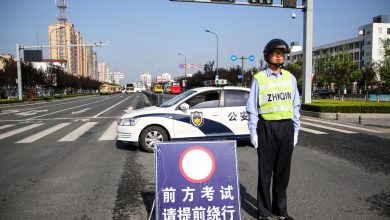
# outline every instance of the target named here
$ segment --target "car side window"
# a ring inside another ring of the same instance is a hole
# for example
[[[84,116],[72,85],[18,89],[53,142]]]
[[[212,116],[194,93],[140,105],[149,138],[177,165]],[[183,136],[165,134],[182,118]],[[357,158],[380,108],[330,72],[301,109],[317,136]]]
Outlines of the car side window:
[[[225,90],[224,95],[224,101],[225,107],[244,106],[246,106],[247,101],[249,96],[249,92],[245,91],[233,90]]]
[[[193,97],[194,98],[189,99],[186,103],[190,105],[191,109],[198,108],[215,108],[219,106],[219,101],[220,95],[218,91],[214,91],[212,92],[208,92],[202,93]]]

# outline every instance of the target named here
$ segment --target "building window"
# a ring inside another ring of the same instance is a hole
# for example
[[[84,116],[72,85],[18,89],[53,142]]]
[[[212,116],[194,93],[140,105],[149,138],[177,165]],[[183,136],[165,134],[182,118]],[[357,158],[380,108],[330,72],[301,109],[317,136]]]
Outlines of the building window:
[[[368,29],[366,35],[370,35],[371,33],[370,29],[369,31]]]
[[[355,49],[361,48],[360,47],[359,42],[356,42],[355,45]]]
[[[349,46],[349,50],[352,50],[353,48],[353,43],[350,43]]]
[[[390,28],[387,28],[387,35],[390,35]]]
[[[359,52],[355,52],[354,55],[354,60],[359,60]]]
[[[371,45],[371,41],[369,39],[366,44],[367,45]]]

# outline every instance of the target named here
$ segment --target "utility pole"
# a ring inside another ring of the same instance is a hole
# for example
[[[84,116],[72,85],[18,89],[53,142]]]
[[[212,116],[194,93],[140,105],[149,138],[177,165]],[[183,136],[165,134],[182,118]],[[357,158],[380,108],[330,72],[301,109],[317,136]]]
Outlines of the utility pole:
[[[302,102],[306,104],[311,102],[312,71],[312,59],[313,37],[313,0],[302,0],[302,5],[298,6],[296,0],[269,0],[267,1],[261,0],[200,0],[169,0],[172,1],[178,2],[199,3],[224,4],[228,5],[251,6],[268,7],[293,9],[302,9],[304,16],[304,33],[303,65],[303,87]],[[294,19],[297,16],[293,10],[292,18]],[[280,4],[275,4],[276,1],[280,2]]]
[[[22,46],[18,44],[16,44],[16,55],[17,69],[17,73],[18,93],[18,98],[21,102],[22,98],[22,71],[21,64],[20,51],[25,49],[40,48],[44,48],[63,47],[61,48],[70,47],[99,47],[109,45],[108,43],[104,43],[100,42],[98,43],[94,43],[67,45],[51,45],[53,46],[48,45],[44,45],[26,46]]]
[[[303,46],[304,44],[303,53],[303,87],[302,102],[306,104],[311,103],[311,98],[312,76],[312,59],[313,37],[313,0],[303,0],[305,9],[302,9],[304,13],[304,39]]]

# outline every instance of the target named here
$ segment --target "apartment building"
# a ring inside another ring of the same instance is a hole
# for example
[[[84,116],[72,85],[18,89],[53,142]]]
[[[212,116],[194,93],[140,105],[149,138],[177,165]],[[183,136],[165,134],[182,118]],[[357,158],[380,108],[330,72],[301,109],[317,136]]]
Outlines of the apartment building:
[[[51,47],[49,50],[49,59],[63,59],[67,60],[67,65],[68,73],[80,76],[89,77],[93,79],[97,79],[97,57],[96,52],[94,52],[91,46],[80,46],[76,47]],[[86,43],[81,36],[80,32],[76,30],[73,24],[69,23],[63,24],[53,24],[48,26],[48,38],[50,46],[61,45],[82,45]]]
[[[382,41],[390,38],[390,24],[388,21],[388,16],[382,15],[373,18],[373,22],[368,24],[358,27],[358,33],[356,37],[316,47],[313,48],[313,55],[312,53],[313,61],[313,69],[317,68],[316,67],[317,60],[325,56],[325,54],[335,55],[342,52],[347,52],[355,63],[360,67],[365,66],[373,62],[379,61],[382,59],[383,49]],[[300,59],[303,59],[302,50],[298,50],[296,51],[292,51],[288,60],[293,63]]]

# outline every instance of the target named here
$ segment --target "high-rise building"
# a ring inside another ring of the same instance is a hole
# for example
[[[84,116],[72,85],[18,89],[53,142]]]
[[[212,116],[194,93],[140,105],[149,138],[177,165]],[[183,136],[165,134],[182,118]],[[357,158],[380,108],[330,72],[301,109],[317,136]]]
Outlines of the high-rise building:
[[[103,82],[105,82],[107,80],[106,77],[108,71],[107,70],[107,64],[105,63],[99,63],[98,66],[98,81]]]
[[[66,60],[68,73],[80,76],[89,77],[93,79],[97,79],[97,54],[93,51],[91,46],[83,46],[83,44],[86,44],[81,36],[80,32],[76,30],[73,24],[67,22],[66,8],[67,8],[67,0],[57,0],[56,5],[59,9],[61,13],[57,16],[58,24],[52,24],[48,26],[48,38],[50,46],[63,45],[70,45],[67,47],[50,47],[49,52],[49,58],[53,60]]]
[[[146,72],[140,75],[140,79],[141,85],[147,88],[150,88],[152,83],[152,77],[150,73],[148,72]]]
[[[97,69],[96,65],[97,61],[97,57],[96,52],[94,52],[91,46],[81,46],[86,43],[83,40],[79,31],[76,31],[73,24],[67,23],[65,26],[65,45],[79,45],[76,47],[65,47],[63,59],[67,61],[68,65],[68,73],[72,74],[91,78],[96,79],[97,73]],[[59,24],[48,25],[49,41],[50,46],[60,45],[59,37],[57,32],[63,27]],[[61,51],[55,47],[51,47],[49,50],[49,58],[51,59],[62,60]]]

